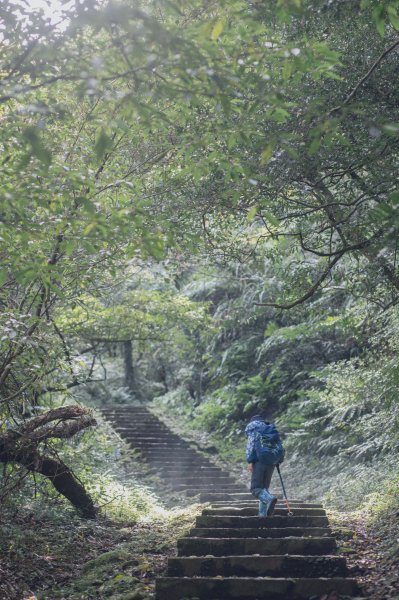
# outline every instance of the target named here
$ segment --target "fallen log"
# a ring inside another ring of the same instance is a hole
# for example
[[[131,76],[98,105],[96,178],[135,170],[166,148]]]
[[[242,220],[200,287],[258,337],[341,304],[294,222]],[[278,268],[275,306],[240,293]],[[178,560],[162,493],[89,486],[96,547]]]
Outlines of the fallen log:
[[[89,410],[78,406],[67,406],[50,410],[43,414],[32,418],[15,429],[8,430],[0,434],[0,463],[14,463],[22,465],[31,472],[38,473],[48,478],[57,490],[73,504],[84,517],[95,518],[97,510],[91,497],[67,465],[59,459],[40,452],[39,444],[52,438],[65,439],[70,438],[78,432],[96,424],[95,420]]]

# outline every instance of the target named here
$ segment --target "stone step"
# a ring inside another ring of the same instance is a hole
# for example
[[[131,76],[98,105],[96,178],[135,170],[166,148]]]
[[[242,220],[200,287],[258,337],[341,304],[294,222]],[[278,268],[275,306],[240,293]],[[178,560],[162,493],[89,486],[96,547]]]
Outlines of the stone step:
[[[121,426],[129,427],[130,426],[135,428],[139,427],[143,424],[150,423],[156,423],[163,427],[167,427],[167,425],[161,420],[155,416],[149,413],[140,415],[132,413],[118,414],[106,414],[106,418],[116,423]]]
[[[195,449],[195,447],[188,443],[182,440],[177,437],[170,435],[158,435],[150,436],[145,432],[134,434],[127,432],[117,432],[121,435],[126,439],[128,438],[135,441],[142,443],[151,445],[155,443],[164,444],[172,443],[170,444],[176,444],[182,447],[192,448]]]
[[[201,486],[195,483],[190,486],[192,489],[199,489],[206,486],[206,489],[212,490],[212,489],[220,487],[219,484],[215,483],[208,482],[202,486]],[[234,490],[238,490],[242,489],[242,485],[234,483],[227,483],[223,484],[224,489]],[[204,509],[207,510],[212,510],[216,511],[220,510],[216,508],[214,509]],[[235,510],[239,511],[242,510],[238,508]],[[252,509],[241,509],[244,510],[254,510]],[[316,510],[318,509],[313,509]]]
[[[133,416],[137,415],[143,417],[155,417],[155,414],[145,406],[140,407],[140,406],[129,406],[124,407],[120,406],[115,406],[107,410],[106,412],[110,413],[124,417],[128,415]],[[101,411],[104,412],[106,411]]]
[[[103,407],[101,410],[102,413],[108,417],[120,418],[124,419],[129,416],[136,416],[140,418],[150,416],[154,417],[156,415],[147,409],[142,410],[120,409],[117,407],[113,408]]]
[[[331,528],[327,527],[285,527],[283,528],[194,528],[190,530],[189,537],[220,538],[254,538],[303,537],[327,537],[331,536]]]
[[[241,508],[247,508],[258,507],[259,501],[252,496],[252,500],[242,501],[241,500],[230,502],[229,505],[230,506]],[[290,501],[290,507],[316,508],[323,508],[323,505],[320,503],[309,503],[295,500],[297,501]],[[220,502],[212,502],[210,508],[217,508],[226,506],[226,502]],[[286,504],[280,499],[278,501],[276,506],[286,507]]]
[[[147,464],[152,468],[161,473],[162,468],[166,466],[169,468],[169,466],[173,466],[176,470],[177,467],[181,473],[192,472],[198,472],[202,467],[206,467],[207,465],[189,462],[183,462],[175,460],[170,463],[162,461],[158,459],[152,459],[148,457],[141,455]]]
[[[155,463],[165,465],[165,467],[171,467],[175,469],[179,469],[182,465],[197,468],[212,466],[206,459],[199,456],[189,457],[182,455],[173,456],[166,452],[158,455],[152,455],[149,453],[145,453],[147,457]],[[137,450],[136,453],[144,454]]]
[[[241,600],[299,600],[307,600],[312,596],[319,596],[334,589],[338,594],[355,595],[359,591],[356,581],[352,579],[336,577],[332,578],[274,578],[266,577],[248,578],[244,577],[218,578],[205,577],[191,578],[166,577],[157,579],[155,600],[188,600],[192,599],[201,600],[224,600],[228,599]]]
[[[122,433],[125,435],[139,436],[152,438],[157,437],[161,437],[174,438],[179,439],[184,442],[184,440],[175,434],[165,426],[161,424],[156,423],[152,424],[141,423],[135,427],[130,424],[123,424],[113,423],[113,427],[120,433]]]
[[[156,460],[160,460],[166,464],[172,464],[172,466],[175,461],[179,461],[179,463],[183,463],[194,464],[197,466],[207,466],[210,464],[206,458],[191,452],[183,451],[157,450],[145,449],[137,448],[136,450],[147,457]],[[135,445],[129,444],[133,447]]]
[[[160,478],[164,478],[170,480],[175,480],[177,481],[188,478],[192,478],[193,475],[193,469],[180,470],[178,476],[173,472],[163,470],[159,468],[154,470],[154,474],[158,475]],[[196,475],[195,480],[197,481],[201,479],[207,481],[214,478],[218,480],[224,476],[213,473],[215,474],[210,475],[206,474],[202,474],[201,470],[195,470]],[[230,479],[234,481],[231,477]]]
[[[129,418],[136,422],[138,421],[141,422],[150,419],[162,422],[161,420],[149,411],[141,412],[143,411],[126,411],[122,412],[118,411],[115,411],[107,413],[107,418],[111,418],[114,420],[119,420],[122,424],[127,423]]]
[[[137,407],[127,406],[125,407],[119,406],[117,407],[104,407],[100,409],[103,414],[119,416],[126,417],[129,413],[130,415],[145,416],[155,416],[147,407]]]
[[[179,444],[184,447],[197,449],[189,444],[175,438],[166,433],[159,435],[156,437],[149,438],[147,432],[137,432],[121,431],[114,427],[118,434],[124,439],[129,441],[150,442],[164,443]]]
[[[271,555],[273,556],[233,556],[211,557],[178,557],[169,559],[167,575],[173,577],[215,577],[219,576],[228,577],[236,576],[243,577],[305,577],[309,578],[322,577],[345,577],[348,573],[345,558],[334,556]]]
[[[230,494],[223,492],[214,492],[201,495],[201,502],[207,502],[222,501],[224,505],[227,501],[230,505],[230,501],[243,500],[255,500],[251,493],[248,491],[243,493],[235,494]]]
[[[171,467],[178,470],[182,466],[188,466],[196,468],[208,467],[210,463],[207,460],[197,456],[188,456],[184,453],[176,454],[172,454],[166,451],[158,454],[154,454],[150,452],[142,451],[140,449],[136,449],[132,448],[136,453],[146,457],[146,459],[153,461],[155,463],[165,465],[165,467]]]
[[[183,456],[193,458],[202,459],[206,458],[201,455],[191,448],[183,448],[179,446],[175,446],[171,445],[168,449],[168,455],[179,456]],[[158,447],[151,445],[143,447],[143,451],[150,454],[164,456],[165,454],[165,448],[161,447]],[[135,444],[135,440],[130,440],[124,437],[125,441],[126,441],[132,445]]]
[[[198,482],[197,485],[193,485],[189,483],[185,484],[186,483],[180,483],[176,484],[172,481],[169,481],[169,484],[176,490],[184,489],[187,493],[192,493],[196,495],[198,495],[204,490],[208,489],[211,484],[207,484],[206,482]],[[233,484],[228,484],[231,485]]]
[[[145,408],[141,409],[117,409],[106,411],[102,411],[103,413],[107,411],[107,415],[112,415],[116,417],[125,417],[130,415],[133,416],[137,416],[142,418],[147,417],[157,418],[154,413]]]
[[[157,438],[147,439],[149,438],[139,435],[141,434],[133,435],[129,433],[119,432],[117,433],[126,441],[139,444],[143,446],[147,446],[151,448],[158,446],[162,446],[169,445],[175,447],[183,448],[192,451],[196,452],[196,448],[188,444],[182,443],[181,441],[165,436],[161,436]]]
[[[166,427],[165,423],[160,419],[154,415],[149,412],[145,413],[138,414],[127,412],[123,414],[117,413],[109,413],[105,415],[107,419],[111,420],[116,422],[122,426],[126,426],[131,425],[135,427],[139,426],[142,423],[149,421],[158,423],[163,426]]]
[[[115,430],[121,435],[126,436],[130,435],[132,437],[140,436],[143,437],[153,437],[157,436],[159,438],[165,437],[168,438],[172,437],[174,438],[178,437],[166,427],[157,424],[149,425],[145,425],[145,424],[135,427],[124,425],[119,425],[115,422],[111,422]]]
[[[199,477],[210,481],[215,480],[216,482],[228,480],[232,482],[237,485],[241,485],[234,477],[227,473],[222,471],[210,471],[205,468],[194,469],[187,470],[183,472],[179,469],[162,471],[168,476],[177,479],[182,478],[186,479],[189,478],[193,479],[193,482],[197,481]]]
[[[164,467],[167,471],[171,465],[172,466],[179,469],[180,473],[185,473],[187,472],[196,473],[200,472],[200,469],[205,467],[208,465],[202,465],[197,463],[187,462],[182,462],[175,460],[170,463],[162,461],[158,459],[153,459],[146,457],[145,459],[146,463],[154,467],[159,471]],[[143,458],[144,461],[144,455]]]
[[[201,501],[209,503],[218,507],[221,506],[235,506],[240,502],[244,504],[253,503],[258,503],[258,501],[252,494],[248,492],[230,493],[221,494],[216,492],[204,493],[201,497]],[[215,500],[215,496],[228,496],[228,498],[224,498],[224,500]],[[282,500],[281,494],[271,491],[271,493],[277,497]],[[290,505],[295,506],[295,503],[299,501],[290,499],[289,502]],[[241,484],[245,488],[245,484]],[[316,509],[319,506],[315,506]],[[321,507],[323,505],[318,505]],[[313,503],[309,503],[310,505]]]
[[[236,504],[231,507],[243,509],[246,508],[255,509],[256,515],[259,508],[259,501],[254,501],[240,502]],[[299,504],[289,504],[292,511],[296,508],[313,508],[308,506],[304,503]],[[280,501],[278,501],[275,506],[275,509],[279,508],[284,509],[286,512],[287,510],[286,504]],[[209,507],[211,509],[216,509],[220,507],[212,503]],[[227,506],[223,505],[223,509]]]
[[[218,485],[210,483],[206,483],[201,484],[199,483],[195,485],[190,484],[185,486],[186,488],[197,492],[198,493],[205,492],[203,491],[214,489],[214,487],[219,487]],[[236,489],[240,489],[238,485],[233,483],[226,483],[222,485],[227,489],[231,489],[232,490]],[[177,486],[179,485],[178,483]]]
[[[232,516],[256,516],[258,513],[258,507],[248,508],[242,508],[231,506],[232,507],[210,508],[204,509],[203,515]],[[326,514],[325,509],[317,508],[309,508],[293,507],[292,510],[297,516],[323,516]],[[280,508],[276,508],[274,512],[275,515],[287,514],[287,509],[285,506]]]
[[[140,430],[136,431],[132,431],[120,428],[114,425],[113,427],[118,434],[125,439],[134,440],[152,441],[179,442],[184,445],[187,445],[184,441],[174,437],[167,430],[163,431],[159,431],[157,427],[153,428],[157,430],[157,435],[155,436],[152,431]]]
[[[164,474],[172,477],[182,475],[184,476],[187,473],[191,474],[195,473],[199,475],[199,476],[203,474],[209,476],[217,476],[218,474],[223,475],[225,473],[216,467],[200,467],[193,472],[192,468],[184,470],[183,469],[171,468],[160,467],[158,470]]]
[[[235,484],[234,478],[219,476],[204,476],[199,474],[197,477],[189,477],[189,473],[185,476],[177,477],[169,477],[163,476],[162,478],[177,485],[182,484],[190,486],[195,486],[199,484],[205,484],[216,485],[222,487],[226,485]]]
[[[210,470],[206,468],[199,469],[194,471],[190,470],[186,472],[182,472],[182,471],[178,469],[170,470],[165,471],[165,474],[176,479],[182,478],[186,479],[187,477],[191,478],[196,481],[199,477],[210,480],[214,479],[218,481],[223,480],[230,480],[236,484],[239,484],[235,478],[229,474],[223,471],[219,470]]]
[[[123,404],[114,403],[114,404],[109,403],[109,404],[104,405],[99,409],[103,412],[104,411],[113,411],[118,410],[123,411],[127,410],[131,411],[140,410],[144,411],[149,412],[149,407],[145,404],[141,403]]]
[[[173,459],[181,457],[190,456],[188,457],[193,458],[191,451],[189,454],[186,449],[171,445],[165,444],[164,446],[160,445],[148,446],[144,446],[133,441],[129,440],[124,440],[134,449],[135,449],[141,453],[150,456],[156,456],[163,457],[167,456],[173,458]]]
[[[147,466],[150,468],[152,473],[161,477],[170,477],[170,473],[168,470],[164,470],[161,465],[153,461],[146,461]],[[180,469],[179,468],[179,473],[183,476],[189,475],[194,472],[200,474],[200,469],[192,466],[193,465],[182,465]],[[179,467],[180,465],[175,464]]]
[[[207,459],[198,454],[192,450],[184,450],[171,448],[166,450],[148,447],[139,450],[149,456],[156,458],[166,458],[170,460],[178,458],[184,460],[191,461],[197,461],[203,464]],[[134,446],[134,442],[126,440],[132,446]]]
[[[145,413],[138,413],[130,412],[120,413],[114,412],[112,413],[102,414],[109,420],[116,422],[121,425],[132,425],[136,426],[141,423],[149,420],[152,421],[158,422],[164,425],[164,423],[156,417],[149,412]]]
[[[292,538],[229,538],[225,539],[213,538],[200,538],[186,537],[179,539],[177,544],[178,552],[178,556],[202,556],[211,555],[216,556],[249,555],[258,554],[262,555],[291,554],[297,554],[320,555],[333,553],[336,549],[336,539],[332,537]]]
[[[278,515],[270,517],[245,517],[229,516],[201,515],[196,518],[196,527],[203,528],[261,528],[304,527],[325,527],[329,525],[327,516],[282,516]]]
[[[200,488],[196,487],[192,488],[193,487],[191,487],[186,486],[180,489],[182,490],[184,489],[185,494],[188,496],[192,497],[196,497],[200,495],[201,491],[202,491],[207,488],[206,487],[206,486]],[[196,498],[196,502],[198,502],[200,498]],[[179,489],[177,488],[173,488],[177,491],[179,491]]]
[[[176,481],[177,483],[194,478],[196,482],[201,481],[209,481],[209,479],[215,479],[218,481],[224,481],[223,476],[216,473],[208,474],[207,469],[197,469],[193,470],[191,467],[186,469],[180,469],[177,471],[165,470],[161,467],[156,467],[153,465],[148,464],[152,475],[170,481]],[[229,478],[233,484],[234,482],[234,478]]]
[[[164,443],[166,444],[156,442],[149,444],[146,443],[144,444],[139,441],[131,439],[124,438],[131,446],[136,448],[143,452],[152,452],[157,451],[161,453],[175,454],[179,454],[181,455],[189,453],[192,454],[193,451],[189,448],[179,445],[175,443]]]

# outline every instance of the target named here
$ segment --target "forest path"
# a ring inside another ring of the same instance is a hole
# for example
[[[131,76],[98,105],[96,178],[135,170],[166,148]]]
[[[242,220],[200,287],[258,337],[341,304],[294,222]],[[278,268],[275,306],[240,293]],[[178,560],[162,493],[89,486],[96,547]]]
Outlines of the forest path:
[[[289,517],[281,501],[277,503],[274,517],[257,518],[257,503],[244,486],[193,448],[144,407],[122,406],[110,406],[102,409],[104,416],[110,420],[118,433],[134,448],[139,449],[144,458],[171,489],[190,496],[199,496],[200,501],[213,503],[197,518],[195,527],[188,536],[178,541],[178,556],[168,560],[167,576],[158,579],[156,583],[156,600],[262,600],[300,600],[337,594],[354,597],[359,591],[356,580],[349,577],[345,558],[335,555],[336,545],[325,511],[320,504],[292,501],[293,516]]]

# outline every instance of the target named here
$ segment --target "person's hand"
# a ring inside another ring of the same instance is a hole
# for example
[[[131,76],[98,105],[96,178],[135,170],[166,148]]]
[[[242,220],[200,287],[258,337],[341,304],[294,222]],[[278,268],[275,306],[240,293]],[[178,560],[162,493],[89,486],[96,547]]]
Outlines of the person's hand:
[[[249,463],[247,467],[247,469],[251,474],[253,471],[254,467],[253,463]]]

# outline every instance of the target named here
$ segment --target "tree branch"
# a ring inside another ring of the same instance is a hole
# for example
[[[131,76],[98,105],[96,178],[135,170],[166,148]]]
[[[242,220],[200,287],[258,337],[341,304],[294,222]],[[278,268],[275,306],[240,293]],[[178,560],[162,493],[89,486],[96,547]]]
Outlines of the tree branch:
[[[308,299],[313,296],[327,277],[335,265],[340,259],[343,255],[343,253],[340,253],[331,261],[321,275],[309,290],[301,297],[292,302],[287,304],[269,303],[255,303],[256,306],[268,306],[276,308],[285,310],[290,309],[304,302]]]
[[[399,38],[397,38],[395,42],[384,51],[376,60],[367,72],[359,81],[352,90],[347,96],[342,103],[342,104],[334,108],[329,111],[329,115],[339,111],[342,107],[350,102],[356,94],[359,89],[372,74],[386,56],[396,48],[399,44]]]
[[[75,419],[91,413],[88,409],[75,405],[61,407],[50,410],[29,420],[29,422],[19,430],[19,433],[24,436],[38,428],[43,426],[53,421],[60,420]]]

